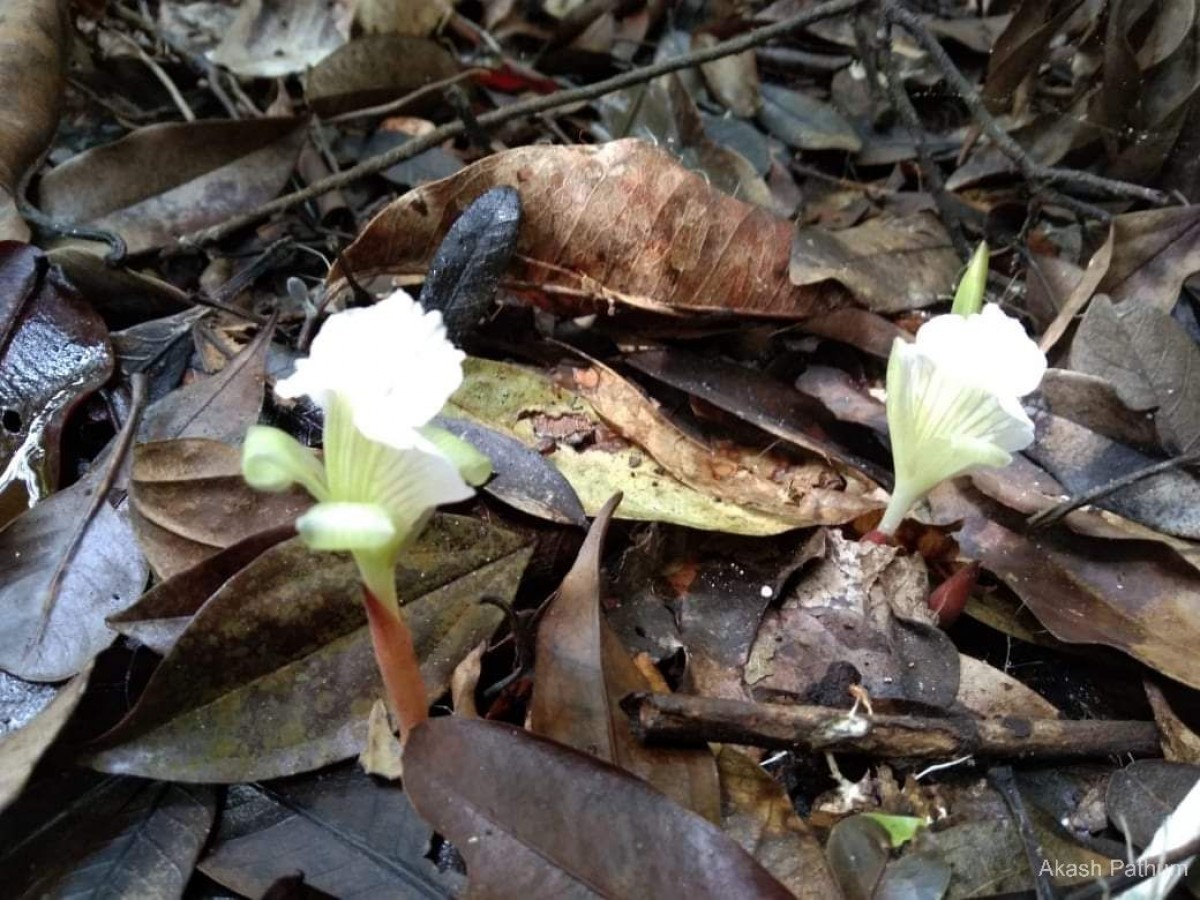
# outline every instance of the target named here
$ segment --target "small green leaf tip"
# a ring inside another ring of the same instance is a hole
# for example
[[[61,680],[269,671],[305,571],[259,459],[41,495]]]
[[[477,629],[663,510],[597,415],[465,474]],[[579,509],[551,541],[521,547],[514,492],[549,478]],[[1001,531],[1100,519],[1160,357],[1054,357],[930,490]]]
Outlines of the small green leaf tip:
[[[983,306],[989,265],[989,250],[986,242],[981,242],[972,257],[958,285],[952,308],[952,314],[967,316],[979,313]]]

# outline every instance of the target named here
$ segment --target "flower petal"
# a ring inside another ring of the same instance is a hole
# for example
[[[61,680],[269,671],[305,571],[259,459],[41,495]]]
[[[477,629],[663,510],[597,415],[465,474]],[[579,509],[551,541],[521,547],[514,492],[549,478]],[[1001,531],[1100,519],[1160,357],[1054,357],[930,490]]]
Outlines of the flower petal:
[[[395,444],[429,421],[461,383],[464,354],[448,341],[439,312],[426,312],[402,290],[369,307],[349,309],[328,318],[314,340],[310,356],[297,364],[296,373],[276,385],[280,397],[310,396],[328,412],[335,394],[350,403],[356,427],[373,440]]]
[[[1027,447],[1034,438],[1033,426],[1015,398],[997,396],[960,379],[954,371],[942,367],[918,346],[898,339],[894,342],[888,369],[887,411],[896,482],[892,497],[879,530],[888,533],[894,531],[909,508],[940,482],[979,468],[1006,466],[1011,460],[1011,452]]]
[[[386,447],[387,454],[378,461],[374,472],[375,500],[388,510],[397,531],[397,541],[402,544],[415,536],[436,507],[469,499],[474,493],[473,489],[464,481],[454,463],[439,454],[415,450],[397,451]]]
[[[249,428],[243,445],[242,460],[243,477],[253,487],[259,490],[277,492],[286,490],[296,483],[302,484],[317,500],[325,500],[328,495],[324,469],[315,452],[301,444],[291,436],[277,428],[256,425]]]
[[[462,478],[470,485],[479,486],[486,482],[491,476],[493,470],[490,459],[467,441],[444,429],[434,426],[425,426],[419,430],[421,435],[443,456],[456,466]]]
[[[307,545],[314,550],[333,551],[343,550],[356,551],[374,551],[389,547],[395,542],[397,535],[395,526],[387,510],[377,503],[325,502],[318,503],[297,520],[297,529]]]
[[[978,315],[964,316],[951,314],[935,317],[921,327],[914,344],[941,368],[954,374],[957,379],[994,394],[1018,397],[1026,395],[1038,387],[1046,369],[1045,356],[1025,332],[1019,321],[1007,315],[995,304],[986,304]]]

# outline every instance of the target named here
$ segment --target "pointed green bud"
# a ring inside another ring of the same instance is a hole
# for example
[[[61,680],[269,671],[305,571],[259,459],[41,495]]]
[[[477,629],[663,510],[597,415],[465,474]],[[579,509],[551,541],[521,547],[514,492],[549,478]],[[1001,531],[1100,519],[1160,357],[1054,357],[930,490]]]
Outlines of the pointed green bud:
[[[989,252],[986,242],[981,242],[972,257],[958,285],[952,308],[952,313],[963,316],[978,314],[982,308],[985,296],[989,262]]]

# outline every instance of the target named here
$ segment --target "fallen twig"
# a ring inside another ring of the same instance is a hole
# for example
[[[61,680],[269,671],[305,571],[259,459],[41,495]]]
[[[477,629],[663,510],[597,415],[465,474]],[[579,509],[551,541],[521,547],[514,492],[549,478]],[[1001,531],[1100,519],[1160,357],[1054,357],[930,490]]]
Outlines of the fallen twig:
[[[936,38],[919,18],[895,0],[883,0],[882,10],[885,19],[904,28],[929,55],[932,61],[967,107],[976,121],[998,148],[1015,163],[1023,176],[1033,183],[1047,183],[1084,189],[1103,196],[1138,200],[1158,206],[1170,205],[1173,201],[1167,193],[1128,182],[1102,177],[1089,172],[1043,165],[1035,161],[1003,128],[992,115],[977,90],[965,77]]]
[[[848,710],[817,706],[768,704],[680,695],[632,694],[622,704],[640,741],[678,743],[722,742],[768,748],[859,753],[881,758],[946,758],[968,754],[1004,758],[1094,757],[1114,754],[1159,755],[1158,731],[1153,722],[1106,720],[1075,721],[1011,716],[997,719],[944,718],[892,715],[866,715]]]
[[[1060,502],[1029,517],[1025,523],[1032,528],[1044,528],[1055,523],[1075,509],[1094,502],[1146,478],[1200,462],[1200,450],[1168,460],[1158,462],[1126,474]]]
[[[1033,879],[1037,900],[1055,900],[1055,889],[1047,870],[1045,850],[1038,838],[1018,788],[1011,766],[1002,765],[991,768],[987,775],[987,781],[1002,797],[1012,816],[1025,851]]]
[[[606,94],[649,81],[660,76],[742,52],[788,34],[813,23],[847,13],[863,5],[868,0],[830,0],[783,21],[752,30],[714,46],[633,70],[594,84],[528,99],[478,116],[477,123],[486,128],[553,109],[595,99]],[[248,225],[368,176],[382,171],[464,133],[465,125],[460,121],[447,123],[423,135],[415,137],[385,153],[367,159],[355,166],[216,225],[181,237],[178,245],[187,248],[211,244]]]

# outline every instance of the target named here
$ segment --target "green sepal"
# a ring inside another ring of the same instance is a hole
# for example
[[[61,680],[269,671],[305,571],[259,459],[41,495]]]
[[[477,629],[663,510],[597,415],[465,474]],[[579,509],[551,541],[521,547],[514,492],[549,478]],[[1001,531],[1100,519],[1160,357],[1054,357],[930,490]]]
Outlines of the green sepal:
[[[420,434],[434,445],[441,454],[454,464],[465,482],[474,487],[480,486],[490,478],[493,471],[490,459],[467,441],[438,426],[428,425],[418,429]]]
[[[271,492],[285,491],[295,484],[301,484],[316,500],[325,500],[328,496],[324,467],[314,450],[304,446],[291,436],[277,428],[256,425],[249,428],[243,445],[242,460],[242,472],[246,482],[256,489]]]
[[[301,537],[311,549],[325,551],[376,551],[390,547],[396,542],[398,532],[385,507],[375,503],[325,502],[316,504],[297,520],[296,527]]]

